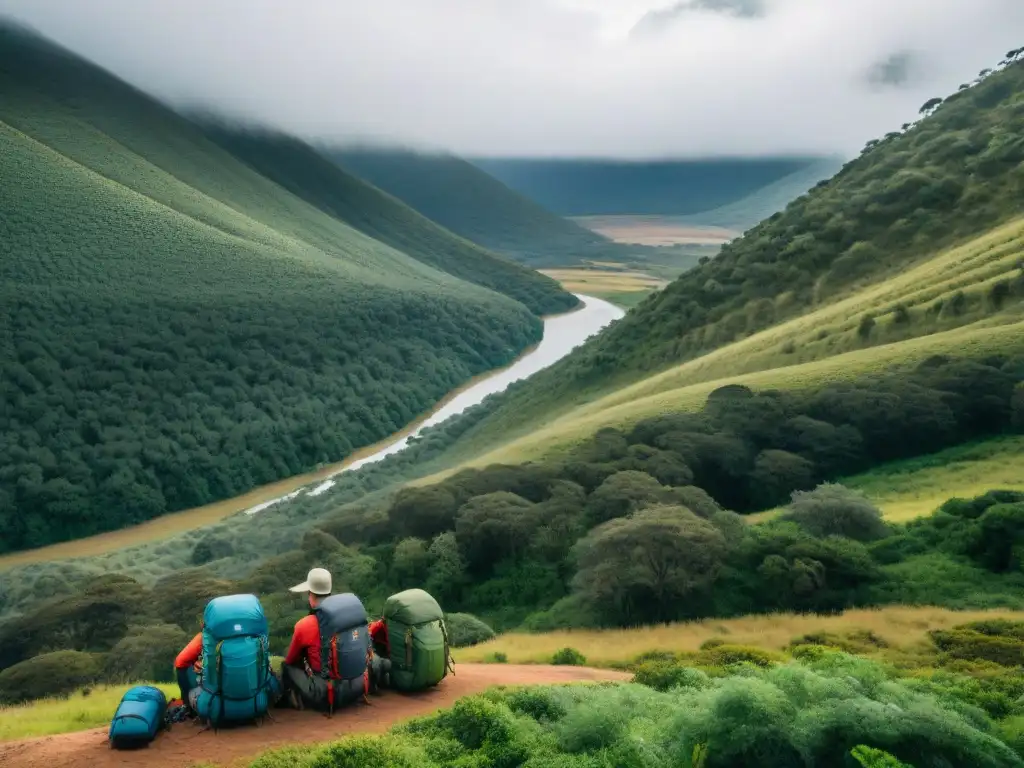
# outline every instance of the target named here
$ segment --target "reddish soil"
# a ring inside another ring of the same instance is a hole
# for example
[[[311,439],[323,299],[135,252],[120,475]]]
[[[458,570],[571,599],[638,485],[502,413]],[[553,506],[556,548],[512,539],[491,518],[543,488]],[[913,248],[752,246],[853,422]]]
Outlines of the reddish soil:
[[[63,768],[67,766],[95,768],[130,765],[140,768],[184,768],[206,760],[220,765],[239,764],[270,748],[296,743],[322,742],[353,733],[382,732],[399,722],[449,706],[458,698],[480,692],[493,685],[535,685],[608,680],[630,680],[631,674],[616,671],[566,666],[481,664],[456,665],[456,674],[429,691],[413,694],[386,691],[370,697],[370,704],[358,704],[337,711],[331,720],[320,713],[282,709],[272,709],[273,719],[259,726],[252,725],[212,732],[189,723],[175,724],[169,732],[163,732],[146,748],[129,751],[111,750],[106,739],[106,727],[73,733],[0,743],[0,766],[7,768]]]

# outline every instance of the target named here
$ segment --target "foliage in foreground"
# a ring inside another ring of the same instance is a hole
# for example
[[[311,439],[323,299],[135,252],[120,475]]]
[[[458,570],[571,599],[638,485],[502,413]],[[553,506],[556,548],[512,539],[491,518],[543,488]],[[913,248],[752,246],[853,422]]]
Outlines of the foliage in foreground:
[[[904,763],[919,768],[946,768],[953,765],[999,768],[1024,765],[1020,756],[994,735],[996,726],[982,710],[937,691],[926,691],[874,662],[823,649],[816,659],[764,667],[742,665],[701,671],[693,668],[670,690],[658,691],[639,683],[496,689],[460,700],[449,710],[401,725],[385,736],[348,739],[319,748],[266,753],[252,764],[254,768],[294,765],[333,767],[363,765],[370,760],[381,766],[461,766],[479,768],[597,768],[602,767],[803,768],[807,766],[894,767]]]

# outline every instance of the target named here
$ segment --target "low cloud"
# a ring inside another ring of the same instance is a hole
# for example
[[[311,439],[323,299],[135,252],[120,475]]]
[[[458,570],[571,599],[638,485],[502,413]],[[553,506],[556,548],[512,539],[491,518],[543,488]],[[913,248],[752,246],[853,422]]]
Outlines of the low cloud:
[[[313,0],[284,4],[277,0],[0,0],[0,14],[8,13],[173,104],[204,107],[265,122],[311,138],[385,140],[476,155],[594,155],[635,157],[794,152],[849,153],[906,121],[929,96],[947,94],[1024,41],[1024,1],[1007,0],[690,0],[674,6],[664,0]],[[629,34],[640,22],[661,13],[658,35]]]
[[[919,71],[921,64],[919,57],[910,51],[898,51],[871,65],[866,74],[866,80],[870,85],[881,88],[890,87],[904,87],[910,84]]]
[[[697,12],[710,12],[738,18],[753,19],[763,17],[767,11],[765,0],[684,0],[671,6],[650,11],[644,15],[630,31],[630,35],[635,38],[664,32],[674,24],[683,20],[689,14]]]

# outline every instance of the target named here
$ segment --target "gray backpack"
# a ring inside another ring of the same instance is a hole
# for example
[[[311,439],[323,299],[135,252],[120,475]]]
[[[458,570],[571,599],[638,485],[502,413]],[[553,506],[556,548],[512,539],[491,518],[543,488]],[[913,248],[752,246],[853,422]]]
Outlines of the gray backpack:
[[[369,673],[371,658],[371,645],[366,610],[358,597],[351,593],[342,593],[325,598],[316,611],[320,637],[321,676],[327,683],[329,713],[333,712],[336,703],[340,706],[366,696],[369,690]]]

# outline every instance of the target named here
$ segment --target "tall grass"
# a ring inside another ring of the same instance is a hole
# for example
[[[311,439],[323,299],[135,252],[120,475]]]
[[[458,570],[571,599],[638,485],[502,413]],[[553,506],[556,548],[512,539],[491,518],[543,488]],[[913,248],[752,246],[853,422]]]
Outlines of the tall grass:
[[[711,619],[660,626],[607,630],[569,630],[540,634],[508,633],[481,644],[454,652],[456,662],[483,662],[492,659],[495,653],[505,654],[509,663],[548,663],[557,650],[567,647],[578,649],[590,665],[615,665],[625,663],[651,651],[697,651],[706,640],[720,639],[729,644],[751,646],[771,650],[782,650],[795,638],[814,632],[844,633],[859,630],[869,630],[893,647],[908,648],[925,640],[927,632],[932,629],[945,629],[967,622],[991,618],[1007,618],[1024,621],[1024,612],[1004,610],[954,611],[941,608],[896,606],[876,609],[851,610],[834,616],[786,613],[748,616],[734,619]]]

